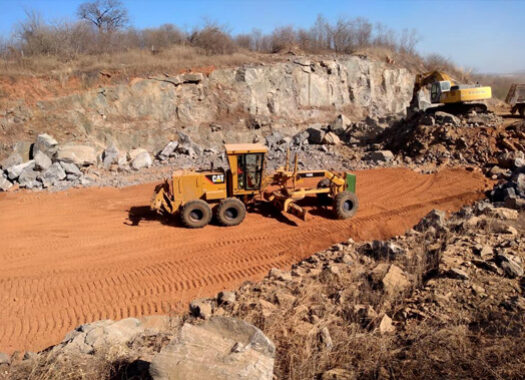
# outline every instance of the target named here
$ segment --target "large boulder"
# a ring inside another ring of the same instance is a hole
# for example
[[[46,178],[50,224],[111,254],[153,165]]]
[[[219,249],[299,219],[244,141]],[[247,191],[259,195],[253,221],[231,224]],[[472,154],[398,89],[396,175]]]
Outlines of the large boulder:
[[[507,253],[502,253],[497,256],[497,261],[502,269],[504,270],[506,275],[512,278],[524,276],[524,271],[521,259],[517,256],[514,256]]]
[[[448,123],[457,126],[461,125],[461,123],[459,119],[455,116],[451,114],[441,111],[439,111],[435,113],[435,118],[437,122],[444,123]]]
[[[404,292],[411,284],[404,271],[400,268],[394,264],[380,263],[372,270],[371,277],[374,283],[381,285],[386,295],[393,296],[401,292]]]
[[[37,179],[40,173],[37,171],[35,171],[34,167],[28,166],[22,172],[18,178],[18,182],[20,186],[21,187],[30,189],[37,188],[41,187],[41,184]]]
[[[150,155],[146,150],[145,152],[143,152],[138,155],[132,160],[131,165],[133,169],[138,170],[143,168],[147,168],[151,167],[153,161]]]
[[[307,130],[308,134],[308,140],[310,144],[322,144],[324,136],[325,136],[325,132],[322,128],[322,124],[315,124],[310,126]]]
[[[60,162],[60,165],[67,175],[72,175],[78,177],[82,176],[82,173],[78,167],[73,163],[64,162]]]
[[[40,177],[44,187],[49,187],[56,184],[57,182],[66,179],[66,174],[59,162],[55,162],[43,173],[41,177]]]
[[[35,165],[35,169],[44,171],[48,169],[51,166],[52,162],[50,158],[46,154],[41,151],[37,151],[34,157]]]
[[[25,170],[29,168],[32,169],[35,167],[35,163],[34,159],[24,163],[9,167],[6,171],[9,179],[12,181],[16,180],[22,173]]]
[[[341,143],[340,139],[337,134],[336,134],[333,132],[330,132],[326,133],[323,139],[323,143],[325,144],[332,145],[338,145]]]
[[[12,183],[6,178],[3,172],[0,172],[0,191],[7,191],[12,187]]]
[[[173,155],[179,144],[177,141],[171,141],[158,153],[157,158],[158,156],[159,160],[164,161],[168,159],[169,157]]]
[[[23,159],[21,155],[17,152],[13,152],[9,157],[0,162],[0,167],[3,169],[7,169],[13,166],[15,166],[23,163]]]
[[[32,156],[35,157],[38,152],[40,152],[51,158],[57,151],[58,146],[58,142],[51,136],[47,134],[39,134],[32,148]]]
[[[111,165],[119,163],[118,162],[119,154],[118,150],[114,144],[112,144],[108,147],[107,147],[103,153],[103,168],[107,170],[110,169]]]
[[[349,126],[351,125],[351,121],[345,116],[341,114],[337,116],[337,117],[330,125],[330,130],[340,136],[344,134]]]
[[[273,379],[273,372],[275,348],[272,342],[256,327],[241,320],[224,317],[214,317],[200,325],[184,324],[176,337],[153,358],[150,368],[150,373],[154,380],[188,380],[213,379],[220,380],[249,379],[268,380]]]
[[[379,162],[389,162],[393,160],[394,159],[394,155],[391,151],[387,150],[381,150],[379,151],[374,151],[367,153],[364,157],[365,160],[367,160]]]
[[[70,144],[65,144],[67,145],[60,146],[56,154],[56,160],[66,162],[73,163],[79,167],[84,166],[94,165],[97,161],[97,154],[95,148],[86,145]]]

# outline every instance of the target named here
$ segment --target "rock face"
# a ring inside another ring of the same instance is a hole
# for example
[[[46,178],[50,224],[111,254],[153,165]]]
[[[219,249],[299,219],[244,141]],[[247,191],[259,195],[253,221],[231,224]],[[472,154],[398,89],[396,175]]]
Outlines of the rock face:
[[[176,338],[164,348],[154,357],[150,367],[150,373],[154,380],[166,380],[215,379],[219,380],[250,379],[269,380],[273,378],[273,372],[275,348],[272,342],[257,328],[243,321],[225,317],[215,317],[200,325],[184,324]]]
[[[239,134],[240,126],[260,128],[272,125],[281,126],[300,126],[304,130],[312,120],[329,123],[339,114],[350,107],[355,118],[363,118],[368,115],[377,118],[403,114],[411,98],[414,78],[407,69],[393,67],[385,63],[354,56],[350,56],[336,60],[311,60],[302,59],[265,65],[248,65],[241,67],[215,70],[207,77],[201,74],[191,80],[182,79],[178,76],[136,80],[129,85],[124,84],[39,102],[38,112],[27,111],[27,125],[45,132],[45,126],[55,125],[64,127],[53,131],[60,143],[69,140],[71,135],[77,136],[76,141],[84,140],[103,146],[109,141],[118,141],[120,148],[128,150],[139,145],[151,152],[158,152],[172,139],[174,131],[186,127],[194,129],[191,134],[198,145],[211,140],[218,144],[225,140],[231,142],[247,141],[250,132],[248,127]],[[0,123],[8,128],[21,128],[9,118],[2,115]],[[340,132],[348,121],[342,118],[335,129]],[[223,128],[209,128],[213,123],[225,124]],[[238,125],[232,125],[231,115],[242,115],[233,122]]]

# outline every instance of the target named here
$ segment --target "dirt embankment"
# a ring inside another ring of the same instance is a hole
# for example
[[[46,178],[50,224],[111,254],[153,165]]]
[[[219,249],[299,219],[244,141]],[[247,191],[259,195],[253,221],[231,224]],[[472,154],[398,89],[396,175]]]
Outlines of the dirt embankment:
[[[114,319],[182,310],[187,302],[193,298],[212,295],[223,289],[234,288],[244,281],[261,279],[271,267],[285,268],[321,249],[350,237],[357,239],[381,239],[404,232],[434,207],[449,211],[480,198],[488,183],[481,173],[449,168],[433,175],[421,175],[406,169],[380,169],[358,172],[358,194],[361,206],[356,217],[345,221],[332,220],[321,210],[313,210],[308,222],[290,220],[263,212],[250,213],[243,225],[233,228],[223,228],[211,225],[201,230],[190,230],[162,223],[152,218],[147,210],[154,183],[120,189],[109,188],[73,190],[59,193],[32,193],[0,194],[0,232],[0,259],[3,265],[0,277],[0,351],[39,350],[59,341],[65,333],[80,324],[106,318]]]

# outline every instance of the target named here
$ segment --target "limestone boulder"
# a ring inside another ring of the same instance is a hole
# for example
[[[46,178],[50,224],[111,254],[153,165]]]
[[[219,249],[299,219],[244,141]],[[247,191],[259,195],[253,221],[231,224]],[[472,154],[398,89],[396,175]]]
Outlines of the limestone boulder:
[[[37,151],[34,157],[35,165],[35,169],[37,170],[44,171],[48,169],[52,164],[51,158],[41,151]]]
[[[9,168],[23,163],[23,159],[21,155],[17,152],[13,152],[9,157],[0,162],[0,168],[4,169],[4,170]]]
[[[84,166],[88,166],[96,164],[97,160],[97,154],[96,149],[90,146],[74,144],[70,143],[59,147],[56,154],[56,159],[63,162],[72,163],[80,167]]]
[[[13,185],[6,177],[3,172],[0,172],[0,191],[8,191]]]
[[[150,168],[153,162],[152,159],[150,155],[147,151],[144,152],[142,152],[135,157],[131,162],[131,167],[136,170],[139,170],[143,168]]]
[[[166,160],[175,153],[175,151],[179,145],[177,141],[170,141],[158,154],[157,156],[159,160],[164,161]]]
[[[12,181],[13,181],[19,178],[23,171],[27,169],[33,169],[35,166],[35,162],[34,160],[30,160],[30,161],[16,165],[9,167],[6,171],[8,178]]]
[[[51,136],[47,134],[39,134],[32,148],[32,156],[35,157],[39,151],[40,152],[50,158],[52,158],[57,151],[58,147],[58,142]]]
[[[214,317],[200,325],[184,324],[177,336],[154,357],[151,363],[150,374],[154,380],[192,380],[209,379],[224,380],[247,379],[269,380],[273,379],[273,372],[275,348],[272,342],[256,327],[240,320],[224,317]]]
[[[329,145],[340,145],[341,143],[340,139],[337,134],[336,134],[333,132],[329,132],[327,133],[326,133],[323,139],[323,143]]]
[[[110,169],[111,165],[119,163],[118,162],[119,152],[115,145],[113,143],[104,150],[102,158],[103,162],[103,168],[107,170]]]

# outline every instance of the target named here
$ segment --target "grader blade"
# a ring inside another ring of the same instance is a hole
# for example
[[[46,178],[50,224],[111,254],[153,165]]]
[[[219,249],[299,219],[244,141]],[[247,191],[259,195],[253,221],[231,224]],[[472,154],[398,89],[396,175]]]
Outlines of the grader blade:
[[[307,219],[307,212],[306,210],[295,203],[293,202],[292,202],[288,204],[288,208],[287,212],[288,212],[296,216],[304,221],[308,220]]]

